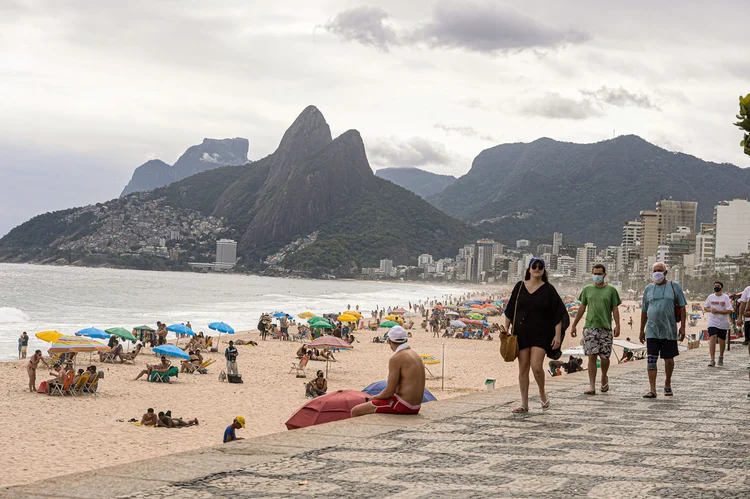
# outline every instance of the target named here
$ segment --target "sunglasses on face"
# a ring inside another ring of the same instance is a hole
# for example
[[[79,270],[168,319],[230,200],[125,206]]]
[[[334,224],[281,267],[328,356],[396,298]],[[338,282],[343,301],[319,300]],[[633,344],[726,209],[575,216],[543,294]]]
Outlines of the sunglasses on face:
[[[544,270],[545,267],[543,263],[534,262],[536,263],[532,264],[530,268],[533,270]]]

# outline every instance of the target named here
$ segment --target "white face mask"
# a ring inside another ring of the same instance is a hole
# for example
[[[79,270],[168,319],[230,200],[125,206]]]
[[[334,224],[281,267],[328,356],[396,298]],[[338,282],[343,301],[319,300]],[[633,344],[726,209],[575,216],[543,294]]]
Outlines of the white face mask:
[[[653,281],[658,284],[664,281],[665,277],[665,272],[659,271],[654,271],[653,274]]]

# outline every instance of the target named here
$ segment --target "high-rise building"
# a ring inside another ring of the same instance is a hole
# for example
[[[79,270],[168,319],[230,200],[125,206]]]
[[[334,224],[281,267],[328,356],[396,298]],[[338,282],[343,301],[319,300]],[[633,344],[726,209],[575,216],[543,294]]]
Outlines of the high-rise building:
[[[641,235],[642,225],[640,220],[635,220],[633,221],[629,221],[623,226],[622,237],[622,246],[628,248],[633,248],[639,245]]]
[[[216,241],[216,259],[215,261],[216,267],[225,268],[231,268],[235,266],[237,261],[236,252],[237,243],[233,240],[227,239],[221,239]]]
[[[640,212],[641,236],[640,235],[641,249],[641,260],[645,261],[650,257],[656,257],[658,245],[661,243],[659,236],[660,214],[657,210],[645,210]]]
[[[418,258],[418,266],[421,267],[425,267],[425,266],[433,263],[433,259],[432,255],[428,254],[421,254]]]
[[[744,199],[734,199],[730,201],[723,201],[714,207],[715,247],[714,257],[718,259],[735,256],[750,252],[750,202]]]
[[[695,233],[697,216],[697,202],[687,201],[661,200],[656,203],[656,210],[660,212],[661,217],[660,224],[661,243],[667,235],[673,232],[679,227],[688,227],[692,233]]]
[[[560,249],[562,245],[563,238],[563,234],[560,232],[554,232],[553,235],[552,254],[555,255],[559,255],[560,253]]]
[[[537,247],[536,254],[538,255],[542,255],[546,253],[552,254],[552,249],[553,249],[552,245],[548,244],[538,244]]]
[[[706,264],[712,262],[715,256],[715,230],[713,224],[709,224],[701,223],[701,231],[696,236],[696,246],[694,263],[697,265],[700,264]]]
[[[475,276],[476,280],[481,280],[482,273],[492,268],[493,264],[493,251],[494,241],[486,239],[479,239],[475,245],[476,267],[476,272]]]
[[[576,271],[579,278],[588,274],[591,269],[590,268],[597,255],[596,246],[592,243],[586,243],[583,247],[577,248],[576,255]]]
[[[391,276],[393,269],[393,264],[392,260],[388,259],[384,259],[380,260],[380,266],[379,270],[386,276]]]
[[[493,244],[493,258],[497,258],[499,256],[503,255],[504,253],[505,246],[501,243],[496,242],[494,243]]]

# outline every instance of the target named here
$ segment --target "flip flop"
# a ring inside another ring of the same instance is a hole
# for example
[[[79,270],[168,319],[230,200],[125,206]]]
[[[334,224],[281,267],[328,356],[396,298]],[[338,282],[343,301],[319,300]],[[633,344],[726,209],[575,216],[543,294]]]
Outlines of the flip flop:
[[[653,392],[649,391],[647,394],[643,395],[642,399],[643,398],[649,399],[653,399],[657,398],[657,395]]]
[[[528,408],[525,408],[520,406],[518,407],[513,408],[511,412],[514,413],[528,413]]]
[[[608,392],[609,388],[609,385],[608,380],[606,384],[602,384],[601,387],[600,391],[603,393],[604,393]]]
[[[583,392],[585,396],[586,395],[594,395],[596,394],[596,390],[594,389],[588,389]]]
[[[550,407],[550,400],[548,396],[548,399],[544,402],[541,403],[541,409],[544,410],[548,410]]]
[[[670,388],[665,387],[664,390],[664,395],[667,396],[672,396],[674,395],[672,389]]]

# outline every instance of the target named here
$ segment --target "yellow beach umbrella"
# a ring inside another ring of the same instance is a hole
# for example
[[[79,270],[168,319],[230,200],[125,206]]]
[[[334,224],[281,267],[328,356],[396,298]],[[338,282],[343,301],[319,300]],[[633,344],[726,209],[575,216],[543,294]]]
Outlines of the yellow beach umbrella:
[[[399,316],[395,315],[390,315],[385,317],[386,320],[397,321],[395,322],[403,323],[403,318]]]
[[[357,311],[352,310],[348,310],[343,313],[344,314],[351,315],[356,316],[356,317],[361,319],[363,317],[361,313]]]
[[[343,314],[337,317],[338,320],[344,322],[356,322],[359,320],[356,316],[348,314]]]
[[[51,330],[47,330],[49,331],[44,331],[36,333],[36,337],[43,341],[51,343],[55,342],[64,335],[57,331]]]
[[[299,314],[298,317],[305,319],[307,319],[311,318],[315,316],[316,315],[309,311],[306,311]]]

